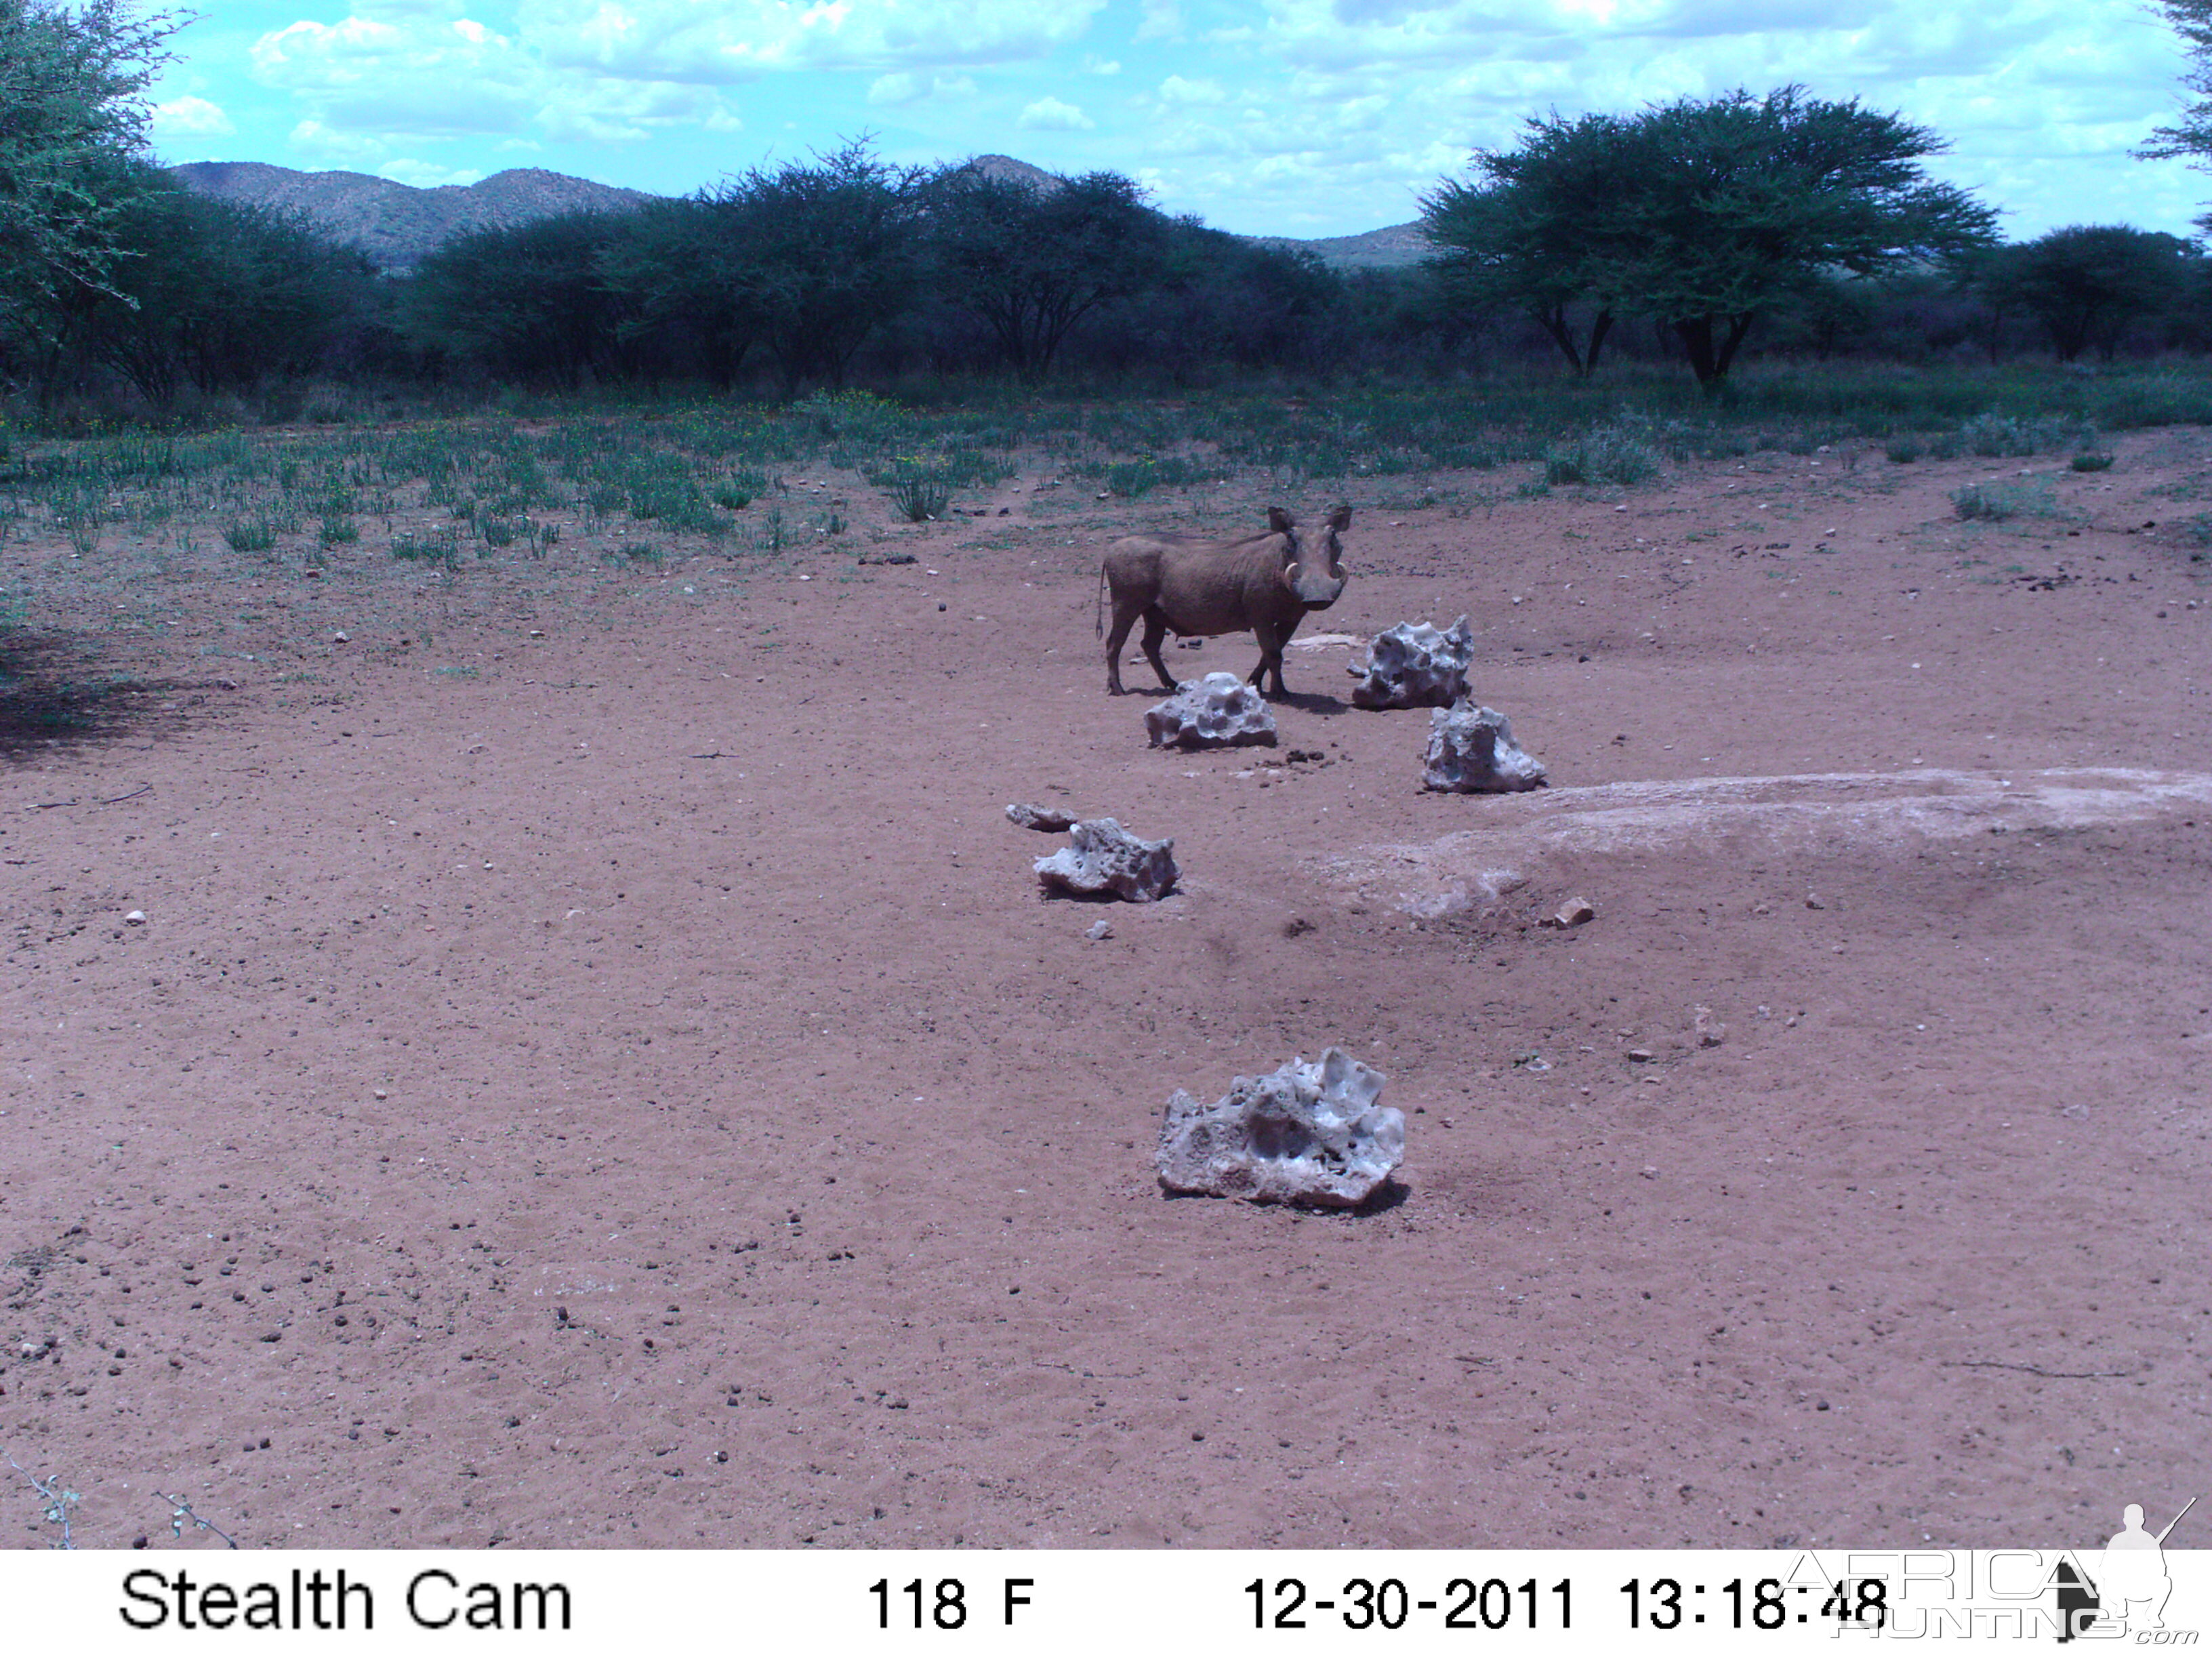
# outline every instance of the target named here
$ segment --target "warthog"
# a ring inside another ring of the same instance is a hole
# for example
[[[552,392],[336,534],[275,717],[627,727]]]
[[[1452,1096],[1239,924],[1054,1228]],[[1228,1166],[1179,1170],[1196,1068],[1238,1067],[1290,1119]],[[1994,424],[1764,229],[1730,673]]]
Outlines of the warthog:
[[[1286,696],[1282,669],[1283,649],[1306,612],[1328,609],[1346,585],[1338,538],[1352,521],[1349,505],[1331,511],[1319,546],[1307,548],[1293,520],[1279,507],[1269,508],[1267,531],[1231,542],[1188,535],[1133,536],[1112,544],[1103,562],[1097,622],[1103,632],[1104,596],[1110,586],[1114,617],[1107,649],[1109,693],[1122,695],[1119,658],[1131,628],[1140,615],[1146,622],[1142,648],[1168,691],[1177,688],[1159,653],[1165,635],[1212,635],[1250,629],[1262,653],[1249,682],[1266,693],[1262,678],[1272,671],[1274,698]]]

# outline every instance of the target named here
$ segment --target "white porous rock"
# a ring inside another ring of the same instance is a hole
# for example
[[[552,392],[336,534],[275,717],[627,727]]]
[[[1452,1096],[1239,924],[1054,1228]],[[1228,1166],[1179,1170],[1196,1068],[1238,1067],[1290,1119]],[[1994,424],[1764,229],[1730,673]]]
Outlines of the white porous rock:
[[[1139,903],[1155,902],[1173,890],[1181,874],[1172,855],[1172,838],[1148,842],[1130,834],[1111,817],[1079,821],[1070,830],[1070,846],[1035,862],[1035,870],[1045,890],[1087,897],[1112,896]]]
[[[1547,782],[1546,767],[1516,744],[1508,719],[1502,714],[1465,697],[1449,709],[1434,710],[1422,782],[1426,789],[1462,793],[1507,793],[1536,788]]]
[[[1063,808],[1030,803],[1012,803],[1005,808],[1006,818],[1018,826],[1043,832],[1054,833],[1067,830],[1079,821],[1078,814]]]
[[[1374,636],[1366,664],[1348,665],[1347,672],[1362,679],[1351,693],[1354,706],[1370,709],[1427,707],[1446,708],[1468,694],[1466,674],[1474,655],[1474,641],[1467,616],[1462,614],[1448,630],[1439,630],[1429,623],[1401,623]]]
[[[1146,711],[1146,720],[1151,746],[1191,750],[1251,745],[1275,746],[1278,740],[1276,723],[1257,690],[1228,672],[1216,672],[1180,687],[1176,695]]]
[[[1295,1059],[1266,1077],[1236,1077],[1227,1095],[1208,1107],[1181,1090],[1167,1103],[1156,1155],[1158,1177],[1165,1191],[1343,1208],[1358,1206],[1397,1169],[1404,1155],[1404,1118],[1398,1109],[1376,1104],[1385,1075],[1331,1046],[1315,1064]]]

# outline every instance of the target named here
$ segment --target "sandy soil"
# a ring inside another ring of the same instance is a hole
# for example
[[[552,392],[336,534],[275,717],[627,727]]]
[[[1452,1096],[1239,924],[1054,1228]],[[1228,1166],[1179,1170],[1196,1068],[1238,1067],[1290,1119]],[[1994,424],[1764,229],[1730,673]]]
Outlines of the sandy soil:
[[[2095,1542],[2126,1500],[2168,1514],[2206,1481],[2212,1036],[2212,564],[2191,563],[2172,492],[2206,475],[2202,435],[2150,434],[2100,476],[2039,462],[2066,516],[1960,524],[1947,492],[2021,464],[1770,454],[1686,468],[1662,488],[1481,501],[1498,477],[1355,488],[1346,598],[1310,633],[1474,615],[1479,691],[1550,766],[1553,789],[1512,800],[1423,793],[1426,713],[1349,709],[1343,644],[1293,647],[1281,750],[1183,756],[1145,749],[1142,696],[1110,699],[1091,625],[1099,547],[1127,526],[1258,522],[1249,489],[1112,504],[1028,475],[949,525],[873,529],[916,565],[697,559],[512,594],[486,571],[408,582],[429,647],[343,627],[349,567],[177,595],[170,645],[125,665],[174,678],[169,725],[33,751],[0,769],[8,954],[0,988],[0,1450],[81,1492],[80,1542],[168,1545],[169,1492],[252,1545],[1595,1546]],[[1334,1043],[1382,1068],[1409,1134],[1397,1200],[1349,1217],[1161,1195],[1150,1164],[1162,1103]],[[1034,799],[1175,837],[1185,890],[1153,908],[1045,900],[1030,862],[1056,845],[1001,816]],[[52,1540],[22,1484],[0,1486],[0,1541]],[[1175,662],[1249,670],[1249,640],[1218,639]],[[1535,922],[1576,894],[1597,917],[1568,932]]]

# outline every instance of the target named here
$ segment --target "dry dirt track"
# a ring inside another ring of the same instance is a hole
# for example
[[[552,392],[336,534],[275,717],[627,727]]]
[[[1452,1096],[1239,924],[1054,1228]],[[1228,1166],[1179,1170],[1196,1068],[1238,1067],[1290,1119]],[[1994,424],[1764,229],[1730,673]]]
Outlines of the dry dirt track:
[[[2206,1481],[2212,1006],[2212,594],[2151,489],[2202,474],[2198,437],[2145,435],[2105,477],[2055,474],[2070,519],[1961,526],[1945,492],[2018,465],[1765,456],[1689,469],[1667,489],[1451,510],[1360,505],[1332,633],[1473,611],[1484,643],[1475,678],[1559,786],[1532,800],[1439,799],[1415,787],[1427,716],[1342,708],[1343,647],[1293,648],[1282,750],[1182,757],[1144,750],[1141,696],[1109,699],[1091,624],[1100,526],[1010,483],[1009,519],[912,531],[915,567],[676,565],[596,611],[553,606],[444,635],[434,656],[274,634],[258,655],[322,676],[312,688],[250,670],[178,735],[48,751],[0,772],[9,951],[0,986],[0,1449],[82,1492],[82,1541],[168,1543],[166,1490],[255,1545],[852,1546],[2080,1544],[2103,1538],[2124,1500],[2168,1514]],[[1352,1218],[1162,1199],[1148,1167],[1161,1103],[1335,1042],[1382,1068],[1410,1124],[1402,1201]],[[1187,891],[1148,909],[1042,901],[1029,862],[1056,844],[1004,821],[1011,799],[1061,801],[1176,840]],[[28,1487],[0,1486],[0,1540],[47,1538]],[[1176,662],[1249,669],[1249,641],[1215,641]],[[1568,933],[1532,925],[1572,893],[1598,918]]]

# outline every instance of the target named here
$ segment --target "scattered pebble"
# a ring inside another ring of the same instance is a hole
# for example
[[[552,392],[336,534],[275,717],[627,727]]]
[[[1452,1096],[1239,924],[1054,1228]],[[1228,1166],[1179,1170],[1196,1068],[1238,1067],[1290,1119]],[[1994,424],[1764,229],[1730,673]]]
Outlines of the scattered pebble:
[[[1650,1062],[1654,1060],[1656,1057],[1653,1051],[1642,1048],[1631,1048],[1626,1051],[1626,1057],[1632,1061],[1641,1062]]]
[[[335,643],[343,644],[349,642],[349,637],[346,632],[338,631],[334,633],[332,637]]]
[[[1103,941],[1113,938],[1113,929],[1110,923],[1102,919],[1093,923],[1085,932],[1085,938],[1094,941]]]
[[[1562,929],[1580,926],[1593,920],[1595,914],[1594,907],[1586,898],[1577,896],[1567,900],[1553,915],[1542,919],[1540,925],[1549,927]]]
[[[144,925],[148,919],[145,913],[141,910],[134,910],[126,914],[122,919],[126,926],[138,926]]]
[[[1726,1024],[1716,1018],[1712,1009],[1705,1006],[1698,1006],[1694,1012],[1693,1030],[1700,1048],[1719,1047],[1726,1038]]]

